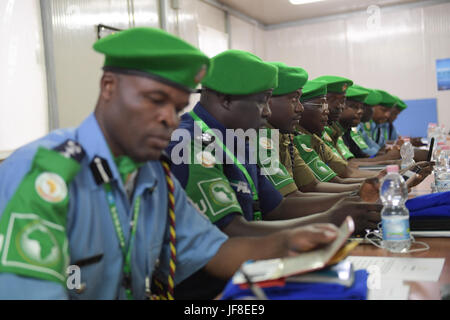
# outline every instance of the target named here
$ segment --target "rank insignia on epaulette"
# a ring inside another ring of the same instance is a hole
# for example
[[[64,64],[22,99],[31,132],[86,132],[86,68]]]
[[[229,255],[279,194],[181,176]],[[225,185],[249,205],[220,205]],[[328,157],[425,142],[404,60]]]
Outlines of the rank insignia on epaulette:
[[[202,142],[208,144],[214,141],[214,137],[211,135],[207,133],[203,133],[202,136]]]
[[[69,139],[60,145],[59,145],[52,150],[54,150],[58,152],[62,155],[67,158],[70,158],[76,160],[77,162],[81,162],[81,161],[85,155],[85,153],[81,145],[75,141]]]
[[[96,183],[99,185],[106,183],[108,183],[112,178],[112,173],[107,161],[104,159],[97,156],[96,155],[90,164],[90,168],[93,174]]]
[[[208,133],[202,133],[202,135],[195,136],[195,140],[196,140],[202,143],[202,145],[206,146],[214,142],[215,138],[215,137]]]

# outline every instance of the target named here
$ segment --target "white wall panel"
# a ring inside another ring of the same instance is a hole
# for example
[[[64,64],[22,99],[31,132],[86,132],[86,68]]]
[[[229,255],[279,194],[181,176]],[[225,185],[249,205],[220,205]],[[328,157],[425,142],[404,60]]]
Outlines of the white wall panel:
[[[54,52],[55,78],[59,119],[59,127],[68,127],[77,126],[90,113],[94,110],[99,92],[99,83],[102,72],[101,68],[104,60],[104,56],[94,51],[92,47],[97,38],[96,25],[103,24],[122,29],[129,28],[130,24],[127,1],[114,1],[102,0],[98,1],[80,0],[57,0],[51,2]]]
[[[264,59],[265,55],[264,42],[264,32],[256,25],[252,24],[234,16],[230,15],[230,24],[231,44],[231,48],[250,52]]]
[[[352,15],[332,21],[324,21],[265,31],[266,60],[278,60],[290,64],[304,67],[312,78],[324,74],[334,74],[348,77],[364,86],[384,89],[406,100],[413,99],[438,98],[438,121],[450,127],[450,91],[437,91],[435,59],[450,58],[450,3],[420,7],[415,6],[392,10],[381,10],[378,28],[368,24],[369,14],[364,12],[359,15]]]
[[[307,70],[311,79],[324,74],[340,74],[344,76],[349,76],[348,53],[347,49],[346,28],[345,21],[339,20],[329,22],[317,23],[275,30],[266,31],[265,35],[266,41],[266,59],[272,61],[281,61],[293,66],[301,66]]]
[[[195,2],[197,3],[196,7],[197,13],[197,22],[198,24],[210,27],[222,32],[226,32],[225,27],[226,29],[225,16],[225,12],[208,4],[198,0]]]
[[[18,0],[2,0],[0,4],[0,41],[1,45],[0,58],[0,159],[9,154],[4,151],[11,151],[22,145],[40,137],[48,132],[48,113],[44,49],[39,2],[35,0],[24,1]]]

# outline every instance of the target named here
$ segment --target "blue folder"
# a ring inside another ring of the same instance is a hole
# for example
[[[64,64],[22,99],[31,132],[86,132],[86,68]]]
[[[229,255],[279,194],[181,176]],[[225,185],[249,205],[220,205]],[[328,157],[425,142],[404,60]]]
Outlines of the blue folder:
[[[450,191],[446,192],[437,193],[421,196],[411,199],[406,202],[406,206],[410,213],[410,227],[412,231],[445,231],[450,230]]]
[[[355,272],[355,279],[353,285],[349,287],[340,284],[326,283],[311,283],[287,282],[283,285],[276,285],[262,289],[269,300],[367,300],[367,282],[368,274],[366,270],[359,270]],[[242,289],[237,285],[233,284],[231,279],[223,292],[222,300],[234,300],[245,299],[250,297],[254,299],[255,297],[250,289]]]
[[[406,202],[406,206],[410,213],[410,218],[425,217],[446,217],[450,218],[450,191],[447,192],[435,193],[427,195],[421,196],[411,199]]]

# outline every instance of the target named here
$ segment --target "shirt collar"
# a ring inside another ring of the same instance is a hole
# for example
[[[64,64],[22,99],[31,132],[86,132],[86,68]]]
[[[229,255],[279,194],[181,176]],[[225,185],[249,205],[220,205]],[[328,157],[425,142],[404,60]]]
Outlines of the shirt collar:
[[[77,135],[78,141],[81,145],[85,151],[88,163],[90,164],[96,156],[100,157],[106,160],[111,170],[113,180],[116,179],[120,181],[120,176],[117,168],[114,161],[113,156],[110,150],[102,131],[94,114],[95,113],[91,113],[82,123],[77,129]]]
[[[193,110],[208,126],[212,129],[217,129],[221,131],[224,138],[226,135],[226,127],[223,125],[216,119],[198,102],[194,108]]]
[[[112,175],[112,179],[117,181],[120,188],[124,189],[123,183],[113,157],[102,131],[94,114],[92,113],[87,117],[77,129],[77,139],[85,151],[87,160],[89,164],[92,162],[95,156],[101,157],[107,161],[110,167]],[[155,163],[158,161],[151,161],[141,167],[137,181],[139,181],[138,185],[140,190],[136,189],[135,193],[139,194],[141,190],[155,186],[156,182],[154,167],[148,164]],[[99,187],[94,183],[94,188]]]

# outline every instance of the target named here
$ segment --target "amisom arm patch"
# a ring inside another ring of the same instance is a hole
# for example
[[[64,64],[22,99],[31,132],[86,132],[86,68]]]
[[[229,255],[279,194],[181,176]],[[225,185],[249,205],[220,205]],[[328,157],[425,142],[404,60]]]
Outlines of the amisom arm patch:
[[[34,157],[30,171],[25,175],[14,194],[9,201],[4,210],[0,219],[0,272],[13,273],[19,275],[64,283],[66,276],[66,268],[69,262],[69,249],[66,226],[69,199],[68,192],[68,186],[80,169],[79,160],[69,155],[54,150],[50,150],[40,147]]]

